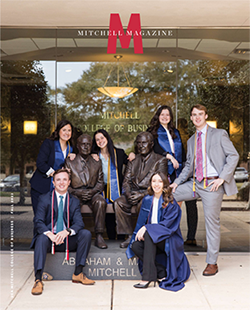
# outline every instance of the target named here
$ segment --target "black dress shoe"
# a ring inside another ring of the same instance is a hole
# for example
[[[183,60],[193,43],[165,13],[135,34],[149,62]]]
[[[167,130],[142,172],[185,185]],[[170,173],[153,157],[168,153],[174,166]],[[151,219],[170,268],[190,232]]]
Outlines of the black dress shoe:
[[[156,281],[149,281],[147,283],[143,284],[139,283],[134,285],[135,288],[140,288],[144,289],[148,287],[149,286],[151,282],[154,282],[154,286],[155,288]]]
[[[103,238],[101,234],[97,234],[95,242],[95,246],[96,246],[101,249],[105,249],[108,248],[108,247]]]
[[[196,240],[195,239],[191,240],[193,239],[187,239],[184,243],[184,245],[193,246],[197,246]]]
[[[129,237],[124,241],[120,244],[120,248],[127,248],[131,240],[132,236],[133,235],[129,235]]]

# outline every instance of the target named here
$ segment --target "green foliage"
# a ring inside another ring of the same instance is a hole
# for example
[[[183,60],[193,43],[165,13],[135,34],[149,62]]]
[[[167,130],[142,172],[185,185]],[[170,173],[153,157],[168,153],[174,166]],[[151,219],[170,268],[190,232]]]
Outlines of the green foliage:
[[[97,91],[97,88],[103,86],[113,65],[113,68],[105,86],[117,86],[117,69],[116,64],[104,63],[92,63],[89,69],[84,72],[79,80],[67,85],[62,91],[65,102],[66,114],[76,126],[92,135],[99,125],[103,125],[113,138],[115,143],[124,143],[131,147],[133,140],[141,128],[145,129],[158,107],[164,104],[171,106],[175,116],[177,107],[178,118],[188,121],[188,137],[194,132],[194,128],[189,118],[190,108],[196,104],[204,104],[208,110],[209,120],[216,120],[219,128],[223,128],[229,131],[229,122],[233,121],[235,126],[240,128],[244,126],[244,136],[248,133],[249,120],[244,117],[245,112],[249,111],[249,70],[247,61],[191,60],[179,60],[178,63],[158,62],[130,63],[123,64],[124,69],[133,87],[138,87],[138,91],[132,95],[121,99],[110,98]],[[139,119],[102,119],[103,112],[128,112],[133,113],[137,112]],[[126,79],[120,66],[119,72],[120,86],[126,85]],[[121,132],[114,131],[117,125],[123,125],[125,129]],[[176,70],[178,79],[178,86],[176,94]],[[168,73],[169,69],[173,69],[174,73]],[[178,103],[176,106],[176,95],[178,96]],[[128,132],[129,126],[132,131]],[[247,144],[243,148],[246,150]]]

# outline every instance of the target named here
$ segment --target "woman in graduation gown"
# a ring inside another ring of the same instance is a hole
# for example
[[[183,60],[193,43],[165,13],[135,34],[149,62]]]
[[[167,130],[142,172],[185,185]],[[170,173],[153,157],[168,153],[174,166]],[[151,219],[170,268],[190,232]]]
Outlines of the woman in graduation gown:
[[[102,168],[104,176],[104,180],[105,186],[104,193],[107,203],[113,203],[116,199],[120,197],[123,179],[123,165],[126,165],[128,161],[128,157],[123,149],[117,148],[115,147],[111,138],[107,131],[103,129],[98,129],[94,134],[93,139],[92,150],[92,154],[98,155],[102,162]],[[109,239],[116,239],[115,218],[115,214],[111,213],[106,213],[106,226],[107,232]],[[92,155],[97,161],[99,159],[93,155]]]
[[[179,131],[175,128],[173,120],[173,113],[171,107],[164,105],[159,107],[152,119],[151,119],[148,131],[152,133],[154,137],[154,151],[159,154],[165,156],[168,160],[168,170],[170,183],[173,183],[180,173],[186,160],[186,156],[184,147],[182,143],[181,137]],[[196,246],[196,242],[195,237],[197,228],[198,216],[197,207],[197,203],[196,199],[191,201],[186,201],[187,222],[188,226],[187,240],[185,241],[185,245]]]
[[[147,288],[151,282],[159,282],[160,288],[172,291],[178,291],[184,287],[184,282],[190,277],[190,269],[188,261],[184,253],[183,239],[180,230],[181,210],[179,206],[172,196],[172,190],[169,186],[169,182],[166,176],[160,172],[157,172],[152,175],[150,182],[150,186],[148,190],[149,194],[143,198],[143,200],[135,229],[129,246],[126,252],[128,259],[136,255],[139,259],[139,268],[142,275],[142,281],[134,286],[136,288]]]
[[[55,130],[49,138],[45,139],[40,148],[36,163],[37,168],[30,181],[31,185],[31,195],[33,210],[35,215],[36,212],[38,201],[39,196],[53,189],[53,185],[52,178],[54,171],[58,170],[64,166],[65,158],[68,157],[72,160],[76,157],[73,151],[72,137],[73,131],[73,127],[71,123],[67,120],[61,120],[57,125]]]

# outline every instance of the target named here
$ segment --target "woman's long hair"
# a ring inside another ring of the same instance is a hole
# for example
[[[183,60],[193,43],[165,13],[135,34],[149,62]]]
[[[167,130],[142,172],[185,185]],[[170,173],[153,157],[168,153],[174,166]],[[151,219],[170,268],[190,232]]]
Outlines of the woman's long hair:
[[[173,120],[173,113],[171,107],[167,106],[168,105],[164,105],[160,107],[159,107],[155,114],[151,120],[149,126],[148,131],[151,132],[154,137],[154,139],[157,139],[158,137],[157,131],[160,126],[160,124],[159,117],[162,111],[166,109],[169,111],[170,117],[170,121],[168,124],[168,129],[173,140],[174,138],[175,140],[176,136],[174,132],[175,126]]]
[[[74,128],[70,121],[66,120],[61,120],[57,125],[56,129],[55,130],[51,135],[49,138],[51,140],[59,140],[60,136],[59,138],[59,133],[62,128],[67,125],[70,125],[71,127],[72,132],[71,137],[68,141],[72,147],[73,145],[73,141],[72,139],[74,131]]]
[[[169,186],[170,184],[168,179],[167,176],[160,171],[154,172],[150,179],[150,185],[148,188],[148,194],[152,196],[153,194],[154,196],[154,192],[152,188],[151,182],[153,177],[158,174],[161,178],[163,182],[163,190],[162,194],[163,198],[163,202],[162,207],[165,209],[169,202],[172,203],[174,198],[172,192],[172,188]]]
[[[93,136],[92,149],[92,153],[99,153],[101,150],[97,145],[95,137],[99,133],[103,134],[103,136],[107,139],[108,143],[107,144],[108,152],[110,156],[112,162],[116,167],[115,159],[114,148],[113,142],[110,136],[107,132],[107,131],[103,129],[100,129],[96,131]]]

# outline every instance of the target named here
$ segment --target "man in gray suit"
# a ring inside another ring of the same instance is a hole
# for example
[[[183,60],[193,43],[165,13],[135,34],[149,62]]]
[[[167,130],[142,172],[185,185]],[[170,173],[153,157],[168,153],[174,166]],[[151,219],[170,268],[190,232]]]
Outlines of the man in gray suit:
[[[215,275],[218,271],[217,261],[219,253],[220,243],[220,211],[224,193],[229,196],[237,193],[237,187],[233,177],[234,171],[237,165],[239,158],[238,154],[225,130],[210,127],[206,122],[208,116],[206,107],[199,104],[192,107],[190,113],[190,117],[196,129],[196,133],[187,141],[187,160],[184,168],[179,176],[172,185],[174,196],[177,201],[183,201],[192,200],[194,197],[201,198],[203,205],[205,219],[207,248],[207,255],[206,259],[207,265],[203,273],[204,276],[208,276]]]

